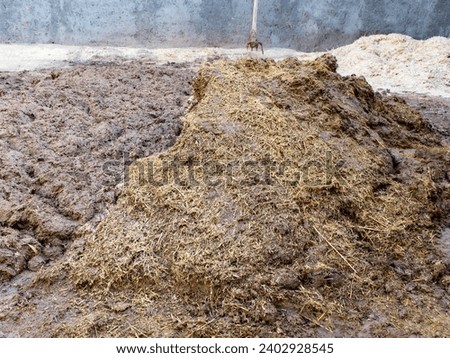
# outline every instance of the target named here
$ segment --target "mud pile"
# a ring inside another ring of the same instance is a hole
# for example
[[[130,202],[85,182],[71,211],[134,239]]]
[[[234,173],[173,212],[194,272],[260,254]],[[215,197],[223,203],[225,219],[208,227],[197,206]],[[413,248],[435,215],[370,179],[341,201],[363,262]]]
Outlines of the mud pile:
[[[60,264],[43,273],[37,284],[48,282],[56,290],[69,290],[78,296],[70,305],[71,317],[46,333],[61,336],[168,336],[172,337],[251,336],[449,336],[450,262],[438,248],[436,241],[440,227],[449,224],[449,174],[450,148],[441,145],[425,120],[396,97],[385,98],[373,91],[363,77],[337,75],[336,58],[326,55],[314,61],[302,62],[291,58],[281,61],[249,59],[217,62],[203,66],[194,82],[194,101],[184,120],[184,130],[175,145],[166,151],[137,161],[131,168],[129,177],[117,204],[92,235],[76,243]]]
[[[9,280],[25,270],[37,271],[47,263],[61,256],[69,242],[92,230],[105,213],[107,206],[113,204],[117,198],[116,186],[122,179],[124,168],[137,158],[147,156],[173,145],[182,128],[180,117],[184,114],[191,89],[189,82],[193,75],[192,71],[181,66],[156,66],[149,62],[123,62],[117,63],[87,64],[69,69],[14,73],[1,73],[0,80],[0,283]]]

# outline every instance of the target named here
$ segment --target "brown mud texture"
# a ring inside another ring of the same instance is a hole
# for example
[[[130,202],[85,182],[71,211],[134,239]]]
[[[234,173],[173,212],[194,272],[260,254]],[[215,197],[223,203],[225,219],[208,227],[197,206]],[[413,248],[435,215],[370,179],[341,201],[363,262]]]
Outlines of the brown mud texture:
[[[0,203],[2,287],[0,309],[0,330],[4,336],[101,337],[333,337],[450,337],[450,260],[444,234],[450,225],[450,152],[445,135],[399,97],[376,94],[363,77],[338,75],[336,58],[326,55],[314,61],[302,62],[291,58],[278,62],[263,59],[219,60],[202,66],[192,83],[193,95],[188,111],[180,123],[190,93],[192,73],[187,68],[162,67],[136,62],[98,66],[79,66],[72,69],[2,76],[0,145],[7,155],[2,156]],[[116,187],[121,175],[105,184],[108,174],[122,173],[115,167],[105,167],[105,160],[119,161],[125,156],[133,162],[122,186]]]
[[[181,117],[185,110],[181,104],[185,104],[191,91],[189,81],[192,76],[189,70],[175,72],[170,67],[156,68],[150,64],[132,65],[121,65],[85,66],[70,70],[48,71],[33,73],[3,74],[0,78],[0,168],[0,280],[10,279],[26,269],[35,270],[64,251],[67,242],[86,231],[104,212],[105,203],[114,203],[117,195],[115,186],[122,180],[123,166],[139,157],[147,156],[173,145],[182,128]]]

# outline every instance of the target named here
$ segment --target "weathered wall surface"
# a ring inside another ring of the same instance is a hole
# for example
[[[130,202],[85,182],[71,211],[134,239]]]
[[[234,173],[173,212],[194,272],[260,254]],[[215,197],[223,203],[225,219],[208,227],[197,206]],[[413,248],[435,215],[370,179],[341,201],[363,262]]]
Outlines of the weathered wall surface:
[[[245,43],[251,23],[252,0],[49,0],[0,0],[0,42],[29,43],[98,44],[125,46],[172,47],[203,46],[240,47]],[[287,47],[299,50],[323,50],[349,43],[364,34],[385,33],[403,33],[418,39],[450,35],[450,0],[260,0],[258,28],[259,38],[267,47]]]

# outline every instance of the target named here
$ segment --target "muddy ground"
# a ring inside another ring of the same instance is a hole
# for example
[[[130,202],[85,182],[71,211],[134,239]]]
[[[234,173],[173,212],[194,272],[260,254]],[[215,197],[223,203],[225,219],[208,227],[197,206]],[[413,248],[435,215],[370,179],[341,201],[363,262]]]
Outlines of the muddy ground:
[[[127,61],[92,65],[84,64],[65,69],[15,73],[0,72],[0,337],[31,337],[42,336],[46,329],[64,322],[68,324],[77,313],[76,298],[73,293],[64,291],[47,291],[46,287],[27,288],[38,270],[50,266],[57,260],[64,260],[64,253],[69,245],[82,245],[83,239],[105,215],[120,193],[126,167],[134,160],[165,150],[174,144],[182,129],[181,117],[186,111],[191,93],[191,81],[195,72],[189,65],[178,64],[156,65],[150,62]],[[426,118],[444,143],[448,145],[450,138],[450,99],[403,93],[403,98]],[[346,331],[338,332],[340,336],[371,336],[372,326],[367,326],[367,332]],[[115,306],[109,309],[120,314],[129,307]],[[448,239],[442,239],[443,251],[448,249]],[[445,222],[450,227],[450,217]]]
[[[433,129],[443,140],[448,145],[450,145],[449,138],[450,140],[450,98],[436,97],[419,94],[406,93],[400,95],[406,102],[423,116],[428,119]]]
[[[115,203],[117,195],[117,186],[123,178],[123,166],[138,158],[166,149],[174,143],[182,128],[180,117],[184,113],[190,93],[190,80],[192,73],[189,69],[170,66],[155,67],[151,64],[122,63],[91,66],[79,66],[69,70],[2,74],[0,78],[0,113],[1,117],[0,138],[1,157],[0,192],[0,279],[7,280],[27,269],[34,271],[63,253],[68,242],[97,222],[104,213],[107,204]]]
[[[0,74],[0,200],[0,279],[1,285],[0,332],[10,332],[11,328],[4,320],[6,315],[14,314],[14,308],[9,306],[9,294],[15,291],[15,282],[24,283],[36,271],[63,255],[68,245],[82,235],[92,230],[105,214],[108,206],[115,202],[127,166],[134,160],[163,150],[173,145],[182,128],[181,117],[185,111],[191,92],[192,70],[183,65],[156,66],[151,63],[123,62],[76,66],[70,69],[14,73],[4,72]],[[19,327],[15,327],[13,336],[23,335]]]

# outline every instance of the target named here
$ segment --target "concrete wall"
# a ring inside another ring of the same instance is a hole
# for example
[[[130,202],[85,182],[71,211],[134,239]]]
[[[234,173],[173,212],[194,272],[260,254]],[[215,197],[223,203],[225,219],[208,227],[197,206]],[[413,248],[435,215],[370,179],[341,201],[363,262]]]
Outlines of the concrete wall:
[[[251,22],[252,0],[0,0],[0,42],[28,43],[99,44],[126,46],[169,47],[204,46],[241,47],[246,42]],[[450,33],[450,0],[261,0],[258,27],[259,39],[268,47],[287,47],[299,50],[323,50],[349,43],[364,34],[399,32],[420,39],[438,35],[448,37]]]

